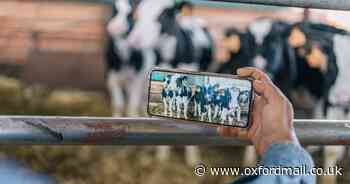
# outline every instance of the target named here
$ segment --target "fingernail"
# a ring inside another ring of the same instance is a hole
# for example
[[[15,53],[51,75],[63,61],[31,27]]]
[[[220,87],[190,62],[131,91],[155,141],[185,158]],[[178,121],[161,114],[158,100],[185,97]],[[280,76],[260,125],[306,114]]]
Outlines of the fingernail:
[[[240,75],[242,71],[242,69],[237,69],[237,74]]]
[[[254,80],[254,85],[262,85],[263,83],[263,82],[258,80]]]

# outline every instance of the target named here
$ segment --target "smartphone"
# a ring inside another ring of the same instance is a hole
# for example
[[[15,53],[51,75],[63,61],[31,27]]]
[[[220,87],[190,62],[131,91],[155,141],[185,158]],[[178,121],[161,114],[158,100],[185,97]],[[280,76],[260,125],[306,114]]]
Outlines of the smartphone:
[[[156,68],[150,72],[148,90],[148,100],[147,111],[150,116],[162,117],[176,119],[195,121],[219,125],[244,128],[250,127],[250,116],[252,107],[253,97],[252,80],[247,78],[243,78],[236,76],[223,74],[207,73],[185,71]]]

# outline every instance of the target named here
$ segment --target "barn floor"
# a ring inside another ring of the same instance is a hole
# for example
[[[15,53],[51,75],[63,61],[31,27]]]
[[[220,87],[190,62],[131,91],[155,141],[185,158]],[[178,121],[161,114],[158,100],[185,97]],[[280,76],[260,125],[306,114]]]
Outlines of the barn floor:
[[[45,173],[54,178],[60,183],[65,184],[84,184],[88,183],[97,184],[104,183],[133,184],[142,183],[146,184],[161,183],[178,184],[189,183],[206,184],[227,183],[235,178],[231,177],[208,177],[210,176],[198,177],[194,176],[192,167],[186,166],[183,155],[184,151],[183,147],[176,147],[174,148],[169,161],[161,163],[155,159],[155,146],[108,146],[9,146],[2,145],[0,148],[0,158],[4,159],[8,158],[17,160],[21,163],[41,173]],[[50,89],[40,86],[24,86],[17,80],[5,78],[0,78],[0,114],[29,114],[52,115],[79,115],[106,116],[110,115],[109,105],[105,96],[100,94],[69,89],[63,89],[56,90]],[[209,166],[225,166],[229,167],[238,166],[242,166],[243,154],[243,147],[200,147],[203,163]],[[338,179],[339,183],[349,183],[350,179],[350,175],[346,174]],[[341,165],[345,166],[345,173],[349,173],[349,159],[341,161]],[[322,163],[320,158],[321,152],[318,152],[313,155],[318,166]]]

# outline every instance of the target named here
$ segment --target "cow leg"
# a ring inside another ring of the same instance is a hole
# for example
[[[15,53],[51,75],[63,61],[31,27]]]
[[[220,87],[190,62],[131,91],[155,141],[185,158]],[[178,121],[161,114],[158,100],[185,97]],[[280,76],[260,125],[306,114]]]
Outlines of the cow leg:
[[[343,146],[325,146],[324,149],[324,159],[323,168],[325,169],[336,166],[338,160],[342,158],[345,154],[345,147]],[[342,116],[344,115],[341,109],[337,108],[329,108],[327,115],[328,114],[327,120],[328,119],[341,119],[345,118]],[[337,176],[335,175],[330,175],[326,176],[322,176],[322,183],[327,184],[336,184],[337,182]]]
[[[194,101],[194,116],[197,117],[198,105],[196,101]]]
[[[185,149],[185,157],[186,163],[190,166],[195,166],[196,164],[200,163],[200,151],[198,147],[196,146],[186,146]]]
[[[237,115],[236,113],[237,120],[238,122],[241,121],[241,108],[239,107],[238,106],[236,111]]]
[[[221,115],[221,123],[224,124],[227,118],[227,109],[225,108],[223,108]]]
[[[233,116],[232,118],[231,113],[228,118],[229,125],[233,125]]]
[[[186,98],[184,98],[184,115],[185,119],[188,119],[188,110],[189,100]]]
[[[217,105],[215,105],[214,116],[212,117],[216,118],[218,116],[219,110],[219,106]]]
[[[182,101],[182,97],[178,97],[177,100],[177,117],[180,118],[181,118],[181,114],[182,110],[181,108],[183,103]]]
[[[142,103],[144,102],[143,98],[144,94],[144,79],[145,81],[144,74],[142,73],[138,74],[140,75],[135,76],[131,83],[133,85],[130,85],[128,89],[129,99],[128,112],[128,116],[132,117],[136,117],[140,115],[140,108],[145,106]]]
[[[243,161],[243,166],[246,167],[252,167],[256,165],[257,157],[256,152],[254,146],[246,146],[245,149]]]
[[[167,100],[166,98],[163,98],[163,115],[166,116],[167,116],[168,109],[168,105]]]
[[[174,98],[170,98],[169,101],[169,113],[170,117],[173,117],[173,110],[174,102]]]
[[[338,159],[342,158],[345,151],[345,147],[343,146],[325,146],[324,149],[324,159],[323,168],[326,169],[333,167],[333,168],[336,167]],[[326,176],[322,176],[322,183],[325,184],[336,184],[337,182],[337,176],[335,175],[324,175]]]
[[[171,152],[171,147],[169,146],[157,146],[156,151],[156,156],[159,161],[163,162],[169,160]]]
[[[107,80],[107,85],[110,92],[112,109],[113,111],[113,116],[119,117],[122,116],[124,110],[125,102],[125,98],[122,91],[122,74],[119,72],[111,71],[108,73]]]
[[[212,122],[212,109],[210,105],[208,107],[208,118],[209,122]]]

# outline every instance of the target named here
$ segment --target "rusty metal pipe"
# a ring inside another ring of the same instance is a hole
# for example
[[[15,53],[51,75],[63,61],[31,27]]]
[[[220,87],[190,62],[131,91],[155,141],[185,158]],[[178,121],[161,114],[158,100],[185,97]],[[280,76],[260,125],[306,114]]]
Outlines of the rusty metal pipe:
[[[207,0],[205,1],[217,2],[221,2],[219,1],[226,2],[234,2],[238,3],[255,4],[267,5],[280,6],[299,7],[304,8],[328,9],[339,10],[350,10],[350,1],[346,0]]]
[[[78,117],[46,117],[24,116],[0,116],[0,144],[15,145],[119,145],[216,145],[221,146],[226,145],[248,145],[248,142],[226,137],[219,137],[216,131],[216,126],[200,123],[169,120],[165,119],[149,118],[112,118]],[[331,120],[295,120],[297,134],[302,144],[309,145],[350,145],[350,120],[339,121]]]

